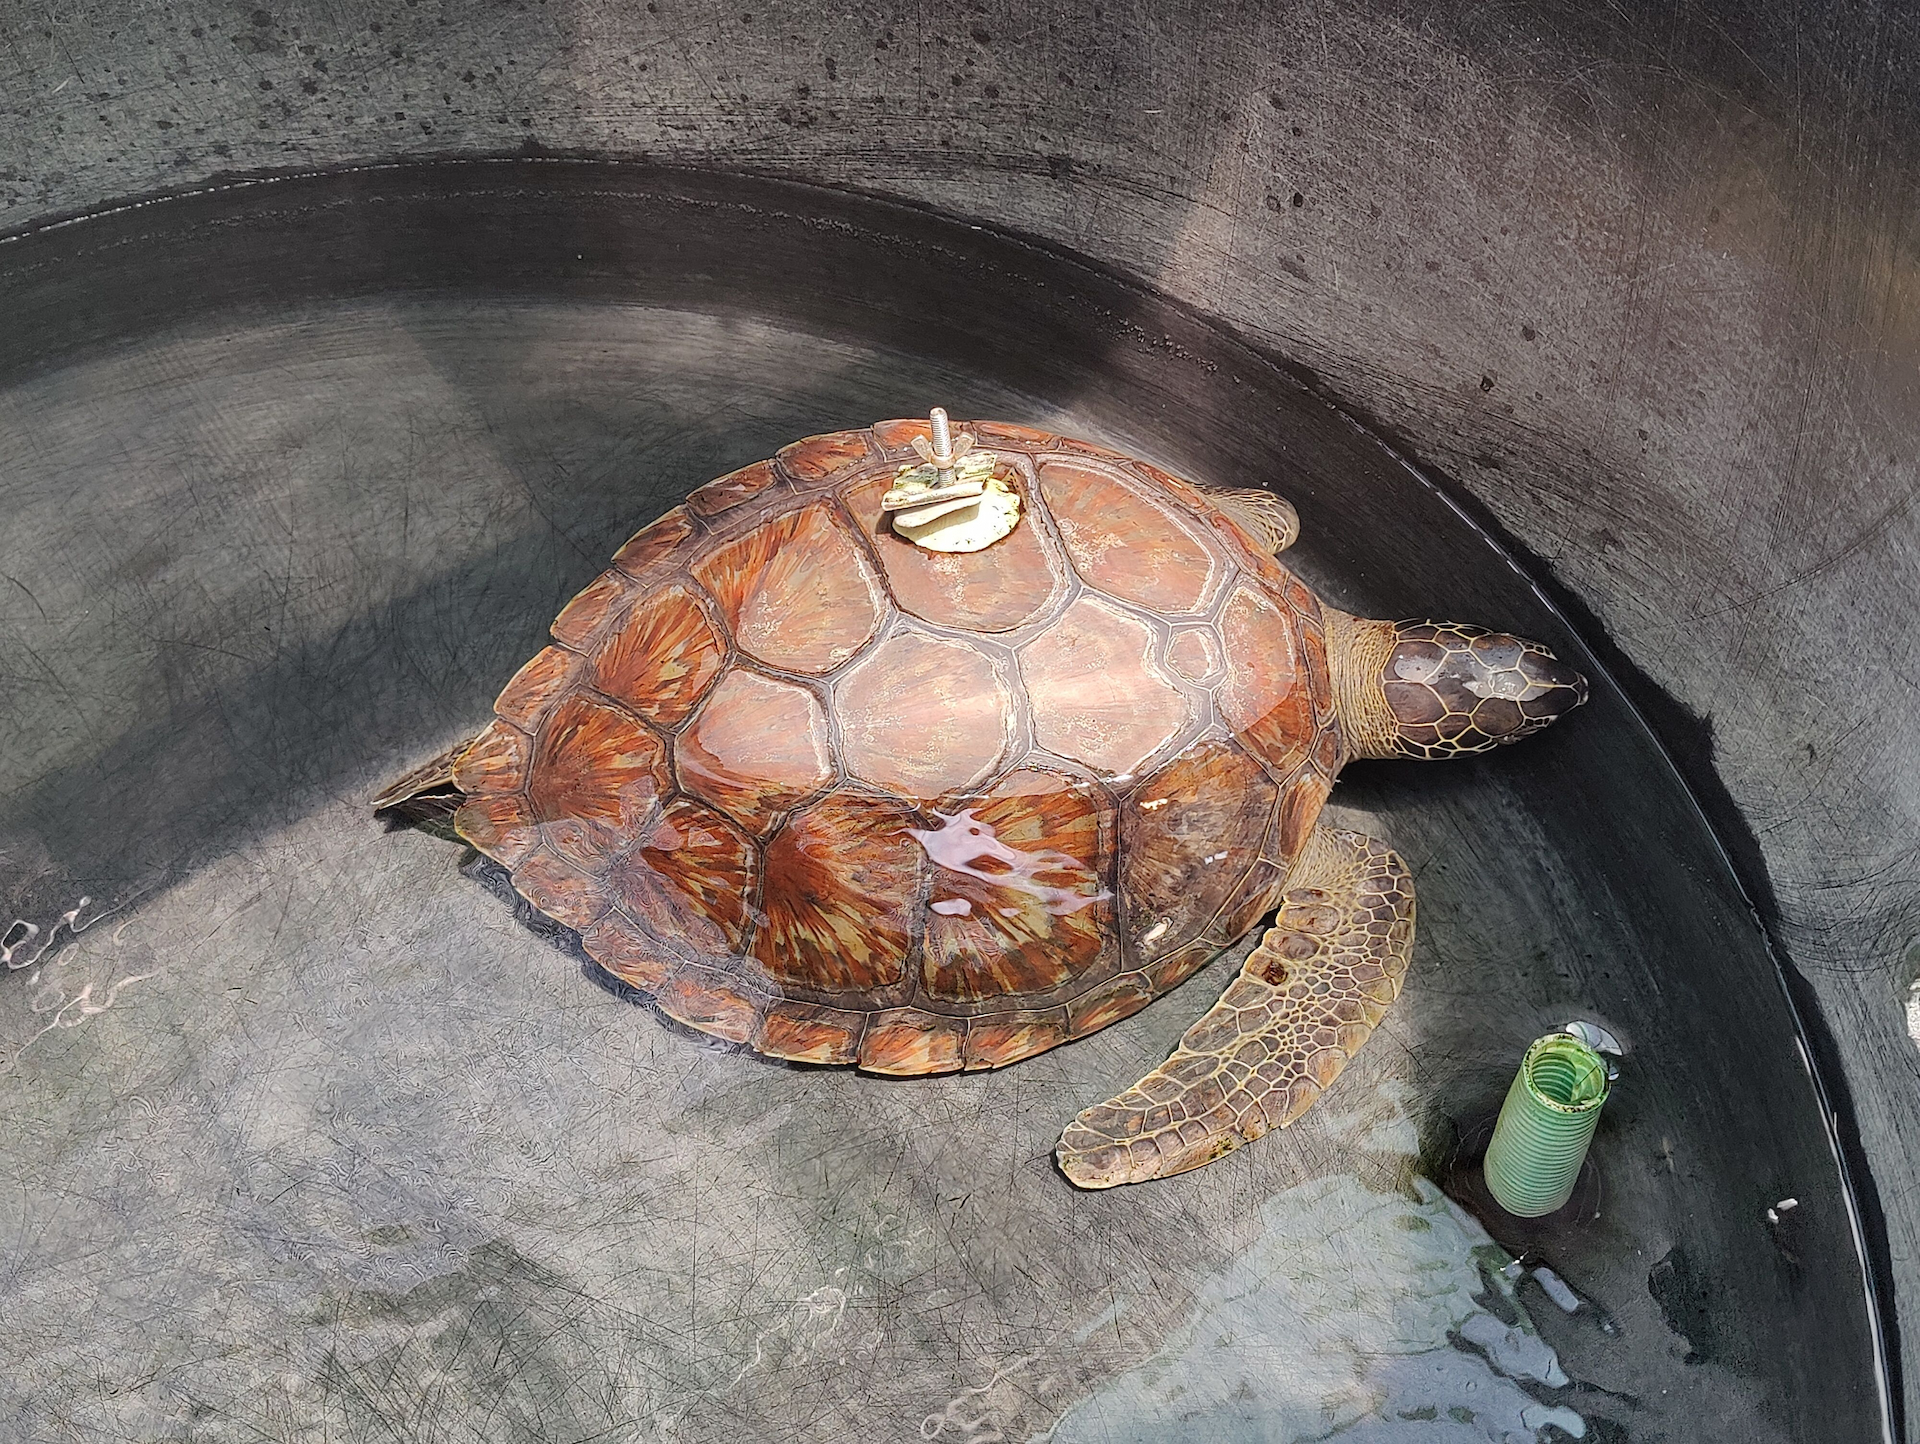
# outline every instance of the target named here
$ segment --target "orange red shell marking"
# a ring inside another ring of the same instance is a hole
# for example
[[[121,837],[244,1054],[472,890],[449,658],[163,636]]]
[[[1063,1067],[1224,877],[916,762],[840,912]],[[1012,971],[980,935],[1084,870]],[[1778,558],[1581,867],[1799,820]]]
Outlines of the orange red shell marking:
[[[897,1075],[920,1075],[957,1071],[962,1067],[967,1021],[908,1008],[884,1010],[874,1014],[861,1039],[858,1054],[858,1065],[868,1072]]]
[[[1198,938],[1260,856],[1279,789],[1241,746],[1216,736],[1196,742],[1143,783],[1122,807],[1122,892],[1128,903],[1127,936],[1135,954],[1144,961],[1161,957]]]
[[[577,654],[562,647],[552,646],[544,649],[527,662],[508,683],[495,702],[494,709],[497,716],[529,733],[536,731],[540,718],[568,684],[574,664],[579,660]]]
[[[613,556],[615,567],[630,577],[644,580],[678,560],[689,550],[696,533],[682,508],[675,508],[630,538]]]
[[[598,577],[567,603],[550,628],[551,635],[564,645],[575,650],[585,650],[615,612],[634,595],[632,582],[617,570],[609,570]]]
[[[619,846],[653,809],[668,789],[664,744],[638,721],[611,705],[576,695],[559,703],[543,725],[527,787],[534,820],[552,829],[570,828],[577,835],[573,850],[605,851]]]
[[[605,883],[621,906],[662,938],[679,942],[694,956],[720,957],[735,954],[744,946],[747,904],[755,873],[756,855],[752,844],[717,812],[684,798],[675,798],[642,830],[636,841],[611,863]]]
[[[760,461],[723,476],[702,486],[688,496],[684,507],[694,516],[706,519],[719,515],[750,500],[779,479],[771,461]]]
[[[948,1002],[1049,991],[1089,972],[1097,962],[1111,919],[1110,890],[1102,883],[1104,804],[1088,787],[1055,774],[1027,771],[1003,779],[987,798],[954,814],[936,814],[936,827],[912,832],[933,863],[921,982],[929,995]]]
[[[635,604],[628,616],[603,642],[592,659],[590,673],[594,687],[668,730],[681,725],[723,667],[724,648],[697,602],[683,586],[664,587]]]
[[[812,674],[829,672],[847,660],[873,635],[883,614],[884,593],[868,561],[830,503],[822,502],[767,520],[733,542],[718,548],[693,563],[694,574],[718,602],[731,634],[743,651],[777,669]]]
[[[781,450],[776,457],[781,468],[801,486],[824,484],[851,468],[869,460],[873,454],[863,431],[845,431],[806,438]]]
[[[793,817],[766,845],[761,910],[765,919],[757,931],[752,949],[766,975],[780,983],[821,991],[864,992],[893,985],[903,978],[919,912],[921,856],[910,834],[914,816],[896,800],[839,791]]]

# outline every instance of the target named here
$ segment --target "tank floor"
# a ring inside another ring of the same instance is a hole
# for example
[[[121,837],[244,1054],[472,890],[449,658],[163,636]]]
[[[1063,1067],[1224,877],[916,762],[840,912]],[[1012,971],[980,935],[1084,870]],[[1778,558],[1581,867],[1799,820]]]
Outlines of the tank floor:
[[[58,936],[15,928],[0,1008],[0,1325],[32,1344],[0,1384],[11,1436],[177,1439],[1163,1439],[1864,1438],[1877,1434],[1871,1346],[1847,1204],[1776,971],[1708,830],[1641,722],[1515,567],[1387,449],[1230,339],[1060,257],[915,213],[764,184],[553,164],[426,167],[245,188],[97,219],[0,248],[0,432],[7,457],[0,545],[0,906]],[[460,847],[372,822],[364,802],[382,782],[471,730],[557,610],[625,536],[698,484],[792,440],[937,405],[1108,439],[1207,481],[1268,480],[1300,507],[1305,537],[1288,559],[1333,602],[1380,616],[1428,612],[1539,635],[1597,678],[1593,703],[1534,742],[1478,762],[1357,766],[1336,790],[1332,816],[1393,842],[1416,873],[1422,929],[1404,996],[1360,1059],[1302,1122],[1191,1176],[1092,1196],[1071,1189],[1049,1158],[1060,1125],[1156,1063],[1231,974],[1230,957],[1124,1024],[996,1074],[899,1081],[776,1065],[713,1043],[589,982],[572,938],[526,920]],[[1473,1165],[1525,1043],[1574,1016],[1609,1026],[1631,1050],[1573,1205],[1523,1224],[1486,1200]]]

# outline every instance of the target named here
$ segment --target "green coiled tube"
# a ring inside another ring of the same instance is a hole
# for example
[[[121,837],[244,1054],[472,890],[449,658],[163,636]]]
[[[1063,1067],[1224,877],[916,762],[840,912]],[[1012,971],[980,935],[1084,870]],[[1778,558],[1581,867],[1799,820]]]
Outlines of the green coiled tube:
[[[1528,1049],[1503,1104],[1483,1165],[1487,1185],[1501,1207],[1516,1217],[1539,1217],[1561,1208],[1569,1199],[1610,1089],[1611,1079],[1607,1061],[1582,1039],[1560,1031],[1537,1039]]]

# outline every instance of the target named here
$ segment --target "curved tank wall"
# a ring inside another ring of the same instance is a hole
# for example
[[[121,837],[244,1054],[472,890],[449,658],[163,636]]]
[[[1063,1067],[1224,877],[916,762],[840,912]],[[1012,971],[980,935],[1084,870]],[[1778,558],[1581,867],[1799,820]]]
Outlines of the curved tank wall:
[[[60,216],[237,174],[376,163],[417,155],[582,155],[760,172],[894,198],[1060,246],[1188,307],[1283,363],[1443,477],[1475,520],[1517,549],[1632,694],[1704,804],[1783,965],[1837,1118],[1900,1401],[1915,1387],[1910,1313],[1920,1232],[1920,1093],[1904,1010],[1920,925],[1912,580],[1917,556],[1913,135],[1914,18],[1871,6],[1470,10],[1444,16],[1380,6],[1272,5],[1233,11],[1114,5],[835,10],[793,5],[227,6],[168,12],[106,1],[76,10],[0,6],[0,229],[24,236]],[[52,350],[115,334],[113,316],[94,316],[94,333],[42,339]],[[67,261],[73,316],[87,315],[84,278]],[[803,1310],[782,1336],[789,1351],[815,1324]]]

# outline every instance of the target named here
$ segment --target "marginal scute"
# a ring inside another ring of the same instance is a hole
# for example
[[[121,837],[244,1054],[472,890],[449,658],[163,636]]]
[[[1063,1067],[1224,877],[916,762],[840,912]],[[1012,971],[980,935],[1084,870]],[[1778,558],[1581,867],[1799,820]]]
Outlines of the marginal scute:
[[[538,653],[519,670],[501,692],[494,705],[495,715],[530,734],[537,730],[539,719],[565,688],[571,677],[574,664],[579,661],[578,654],[563,647],[549,646]]]
[[[1069,1040],[1067,1012],[1064,1006],[1045,1009],[1009,1011],[976,1017],[969,1021],[963,1066],[968,1070],[999,1068],[1047,1050]]]
[[[515,889],[541,913],[564,926],[580,931],[585,930],[608,910],[612,901],[597,879],[548,850],[542,849],[531,853],[512,869],[511,876]]]
[[[1312,752],[1313,764],[1329,779],[1339,771],[1343,762],[1343,739],[1337,723],[1330,719],[1321,724],[1319,735]]]
[[[1067,1006],[1070,1035],[1076,1040],[1135,1013],[1151,1001],[1154,991],[1148,979],[1141,973],[1130,971],[1071,1000]]]
[[[904,631],[884,641],[838,682],[835,697],[844,761],[852,775],[906,797],[925,800],[965,787],[986,774],[1012,740],[1014,701],[987,656],[966,642]]]
[[[1329,776],[1309,770],[1298,776],[1288,787],[1281,802],[1276,826],[1270,836],[1267,857],[1284,867],[1299,857],[1331,791]]]
[[[812,674],[829,672],[850,658],[874,634],[883,614],[883,592],[871,566],[829,502],[820,502],[772,519],[694,562],[694,574],[715,598],[734,638],[743,651],[777,669]]]
[[[1028,521],[1016,526],[1006,537],[978,552],[948,553],[929,551],[893,533],[879,501],[892,484],[894,472],[884,471],[848,488],[847,505],[872,541],[898,605],[912,615],[940,625],[987,632],[1009,631],[1028,622],[1049,606],[1064,580],[1042,539],[1042,529]]]
[[[1205,938],[1219,948],[1226,948],[1244,936],[1277,906],[1287,870],[1263,857],[1255,861],[1252,867],[1240,881],[1206,932]]]
[[[1152,637],[1145,623],[1091,596],[1083,596],[1021,651],[1021,672],[1032,708],[1035,736],[1042,747],[1113,776],[1126,777],[1169,742],[1189,720],[1190,704],[1152,662]]]
[[[1203,937],[1149,964],[1143,971],[1156,996],[1176,986],[1184,981],[1219,953],[1219,946]]]
[[[1316,597],[1301,581],[1285,568],[1279,568],[1285,578],[1284,591],[1287,601],[1302,618],[1318,617],[1321,611]]]
[[[635,534],[614,555],[613,560],[616,567],[628,576],[644,581],[681,560],[696,532],[682,508],[675,508]]]
[[[797,684],[737,668],[722,676],[706,706],[676,744],[676,764],[682,786],[722,809],[755,835],[765,832],[778,814],[827,785],[834,777],[825,713],[813,692]]]
[[[761,910],[766,920],[757,929],[752,949],[766,975],[779,983],[822,992],[859,992],[892,986],[902,980],[919,910],[921,851],[909,833],[916,819],[897,801],[846,791],[833,793],[791,818],[766,845]]]
[[[1233,521],[1218,509],[1214,496],[1204,489],[1155,465],[1136,459],[1127,459],[1132,471],[1192,508],[1224,535],[1228,536],[1236,548],[1242,551],[1252,551],[1244,534]]]
[[[1127,904],[1126,930],[1130,946],[1141,961],[1157,959],[1195,940],[1228,901],[1260,855],[1279,790],[1247,753],[1228,739],[1215,737],[1195,742],[1135,790],[1122,809],[1122,892]]]
[[[710,519],[746,502],[777,482],[779,478],[771,462],[760,461],[723,476],[702,486],[688,496],[685,503],[687,511],[703,519]]]
[[[1324,616],[1316,604],[1312,613],[1302,615],[1299,629],[1301,650],[1306,663],[1308,684],[1317,716],[1325,719],[1332,713],[1333,693],[1326,638]]]
[[[1279,775],[1293,771],[1316,738],[1313,704],[1296,645],[1297,620],[1254,587],[1242,585],[1229,598],[1221,620],[1229,673],[1218,694],[1220,712],[1249,749]]]
[[[792,444],[777,453],[777,460],[782,469],[800,485],[809,486],[828,483],[843,473],[869,460],[873,454],[863,431],[847,431],[813,436]]]
[[[1011,447],[1031,451],[1043,451],[1051,447],[1057,439],[1050,433],[1011,423],[983,421],[961,423],[958,429],[972,432],[980,445]]]
[[[539,830],[534,824],[530,807],[523,795],[511,795],[467,800],[454,814],[453,825],[457,833],[482,853],[511,868],[528,855],[539,844]]]
[[[742,985],[738,979],[710,968],[684,964],[673,972],[655,994],[656,1003],[664,1013],[691,1027],[733,1043],[745,1043],[754,1035],[765,1000]]]
[[[1121,481],[1116,473],[1075,462],[1053,459],[1043,462],[1039,471],[1043,493],[1077,572],[1092,585],[1112,595],[1161,612],[1176,613],[1195,610],[1208,595],[1218,566],[1213,552],[1197,532],[1166,507]]]
[[[581,933],[582,948],[597,964],[616,979],[642,991],[652,993],[676,964],[675,960],[616,908],[608,911]]]
[[[697,601],[687,589],[673,584],[642,599],[596,651],[590,667],[594,687],[662,727],[670,730],[682,724],[720,671],[724,658],[723,648]]]
[[[856,1061],[860,1037],[868,1019],[864,1013],[782,999],[769,1003],[751,1043],[762,1055],[816,1065],[850,1064]]]
[[[737,953],[745,944],[746,913],[756,862],[753,845],[717,812],[685,798],[677,798],[667,804],[610,867],[605,881],[622,907],[662,937],[679,942],[691,957],[719,956]]]
[[[932,864],[921,981],[929,997],[958,1002],[1045,992],[1092,973],[1113,916],[1110,891],[1103,883],[1107,804],[1090,785],[1055,773],[1027,769],[1001,780],[987,796],[950,814],[936,814],[936,826],[913,831]]]
[[[871,429],[875,441],[886,451],[910,452],[915,438],[931,439],[931,423],[925,418],[899,419],[876,422]],[[957,426],[953,429],[956,435],[967,428]]]
[[[1130,464],[1131,459],[1124,454],[1109,447],[1081,438],[1060,436],[1052,438],[1053,448],[1061,452],[1122,465]]]
[[[864,1071],[899,1076],[910,1076],[958,1071],[963,1065],[963,1051],[967,1027],[966,1020],[938,1015],[911,1008],[878,1011],[872,1017],[859,1043],[858,1064]]]
[[[466,749],[452,768],[452,778],[455,786],[468,797],[517,792],[523,788],[527,778],[532,752],[531,740],[522,730],[497,719],[480,733]]]
[[[618,610],[634,595],[632,582],[615,569],[603,573],[567,603],[550,628],[551,636],[573,650],[585,650]]]

